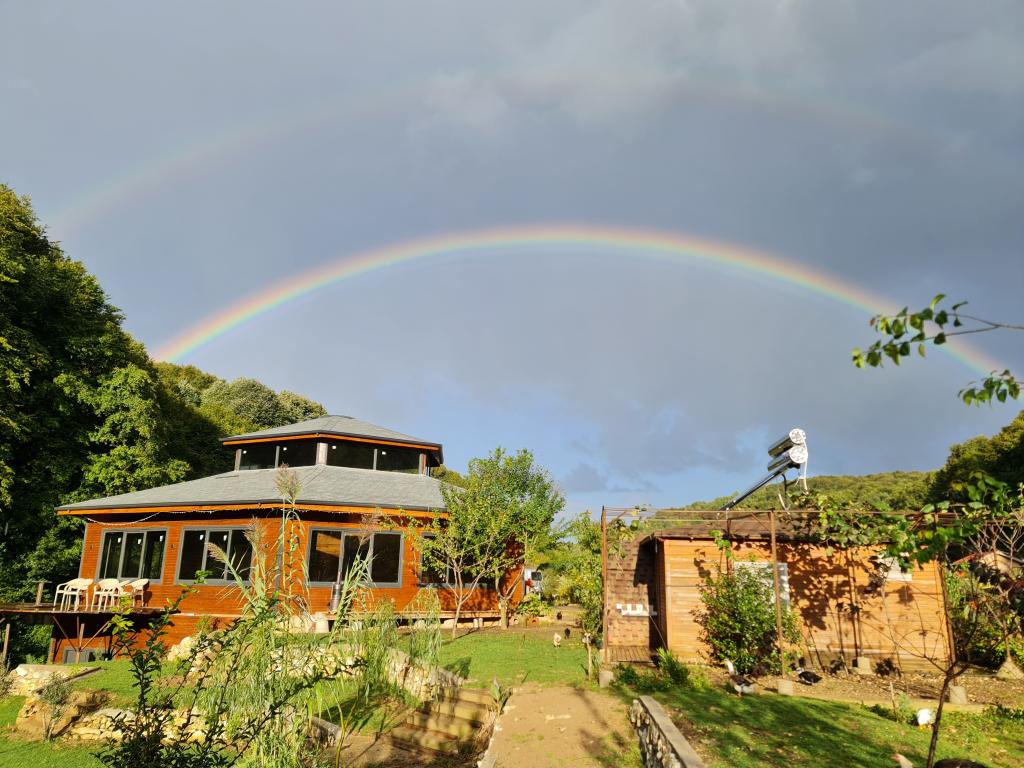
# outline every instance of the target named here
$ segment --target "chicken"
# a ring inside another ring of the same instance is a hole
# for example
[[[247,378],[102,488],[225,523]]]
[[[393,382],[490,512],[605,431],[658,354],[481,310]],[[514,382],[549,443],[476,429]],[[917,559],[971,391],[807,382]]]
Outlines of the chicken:
[[[802,667],[798,667],[796,670],[797,677],[801,683],[810,686],[821,682],[822,678],[820,675],[810,670],[803,669]]]
[[[741,696],[744,692],[749,694],[754,692],[756,688],[756,683],[752,680],[742,675],[737,674],[733,663],[729,660],[725,660],[725,664],[729,672],[729,677],[732,688]]]

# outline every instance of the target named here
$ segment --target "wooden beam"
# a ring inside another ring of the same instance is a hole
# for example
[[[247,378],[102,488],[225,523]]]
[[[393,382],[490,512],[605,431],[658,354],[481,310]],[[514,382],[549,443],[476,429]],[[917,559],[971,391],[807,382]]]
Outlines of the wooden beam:
[[[11,621],[9,618],[5,623],[2,653],[0,653],[0,669],[6,669],[11,631]]]
[[[75,649],[76,653],[76,663],[80,663],[82,650],[84,643],[84,635],[85,627],[81,617],[79,614],[76,618],[78,627],[77,636],[77,644]]]
[[[770,513],[770,539],[772,563],[772,570],[774,589],[774,601],[778,647],[780,658],[781,675],[785,676],[787,672],[783,631],[781,604],[781,587],[779,575],[779,568],[777,554],[776,525],[776,515],[774,509]]]
[[[38,581],[35,605],[40,607],[42,604],[42,598],[45,584],[48,583],[45,581]]]
[[[98,509],[59,509],[57,515],[87,516],[125,514],[133,514],[148,515],[160,512],[174,513],[235,511],[250,510],[258,511],[271,510],[280,510],[282,506],[281,500],[232,504],[140,506],[133,507]],[[432,517],[436,515],[446,516],[447,512],[440,509],[436,511],[364,506],[312,504],[300,502],[296,504],[296,511],[321,511],[363,515],[379,512],[398,517]]]
[[[608,620],[608,607],[609,603],[608,596],[609,591],[607,561],[606,530],[606,509],[603,505],[601,515],[601,563],[602,569],[603,603],[602,620],[603,624],[602,631],[602,658],[604,663],[608,663],[610,659],[609,653]]]

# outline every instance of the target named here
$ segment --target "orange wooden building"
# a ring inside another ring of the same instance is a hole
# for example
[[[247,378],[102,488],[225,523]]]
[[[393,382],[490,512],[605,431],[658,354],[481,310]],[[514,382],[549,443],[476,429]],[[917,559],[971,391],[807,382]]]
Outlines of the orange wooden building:
[[[795,612],[802,637],[800,644],[789,649],[815,666],[826,667],[840,657],[851,666],[858,657],[873,664],[889,658],[902,670],[933,670],[948,657],[950,644],[940,569],[935,563],[904,573],[880,560],[874,551],[864,548],[831,550],[814,543],[809,533],[814,518],[791,513],[778,519],[775,559],[783,604]],[[771,512],[743,510],[732,513],[686,513],[687,520],[668,521],[608,548],[605,567],[606,647],[609,661],[647,659],[655,648],[665,647],[685,661],[708,661],[708,648],[701,640],[696,615],[702,608],[700,587],[706,577],[721,568],[755,568],[772,581]],[[716,544],[716,530],[730,543],[731,559]]]
[[[86,523],[79,577],[91,579],[148,579],[143,604],[149,610],[164,607],[204,570],[208,575],[183,602],[173,620],[170,643],[193,632],[201,620],[224,621],[240,615],[240,593],[224,567],[210,554],[209,545],[219,545],[240,571],[247,571],[254,557],[246,531],[254,525],[265,528],[264,547],[275,547],[283,500],[276,484],[279,466],[286,465],[296,474],[300,487],[295,504],[306,582],[303,598],[308,615],[331,614],[331,589],[359,558],[370,558],[369,601],[390,600],[401,617],[413,618],[425,602],[417,599],[425,589],[439,598],[443,615],[451,616],[451,592],[438,588],[439,577],[422,566],[410,521],[446,514],[440,481],[430,474],[443,460],[442,446],[345,416],[327,416],[295,424],[222,439],[225,449],[234,452],[234,470],[210,477],[59,507],[59,514],[80,516]],[[50,660],[76,656],[83,647],[97,654],[109,652],[109,637],[102,632],[107,616],[79,610],[71,633],[54,616],[55,629]],[[466,603],[462,616],[468,619],[498,617],[496,592],[484,586]]]

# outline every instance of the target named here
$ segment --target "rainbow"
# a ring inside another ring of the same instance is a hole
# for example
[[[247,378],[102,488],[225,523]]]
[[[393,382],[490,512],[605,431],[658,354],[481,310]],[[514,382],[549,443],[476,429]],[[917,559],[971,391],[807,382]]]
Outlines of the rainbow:
[[[765,252],[734,244],[665,231],[576,224],[548,224],[484,229],[411,240],[347,255],[258,292],[208,317],[161,345],[153,355],[158,359],[177,362],[199,348],[260,315],[326,287],[372,272],[436,258],[474,258],[532,249],[568,247],[627,253],[631,256],[680,263],[701,263],[795,286],[872,315],[896,311],[893,304],[828,272]],[[1004,366],[981,351],[960,342],[947,344],[941,349],[982,377]]]

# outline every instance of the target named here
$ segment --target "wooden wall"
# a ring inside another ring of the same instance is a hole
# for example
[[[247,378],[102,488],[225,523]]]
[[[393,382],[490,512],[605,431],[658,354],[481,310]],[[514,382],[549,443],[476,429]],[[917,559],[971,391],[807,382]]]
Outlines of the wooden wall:
[[[905,670],[934,669],[929,659],[943,660],[949,652],[939,568],[935,564],[913,570],[908,581],[890,580],[880,587],[871,583],[870,574],[876,572],[868,550],[838,551],[830,555],[824,549],[810,545],[779,543],[779,560],[788,564],[791,600],[799,618],[803,642],[800,652],[816,665],[826,665],[841,654],[851,665],[854,657],[892,658]],[[657,615],[652,621],[663,644],[682,658],[691,661],[706,660],[706,647],[700,640],[695,614],[701,607],[699,587],[705,576],[727,561],[710,540],[664,539],[649,555],[658,580],[652,591],[656,598]],[[771,562],[768,542],[734,543],[734,559]],[[634,645],[638,629],[625,629],[623,617],[610,622],[609,645]],[[624,577],[609,582],[611,607],[637,594],[635,585],[624,588]]]
[[[264,557],[276,557],[276,543],[280,528],[280,515],[264,513],[257,517],[241,512],[200,514],[161,513],[137,523],[138,515],[109,515],[87,522],[79,577],[97,579],[103,531],[156,529],[167,531],[161,583],[150,583],[145,595],[147,607],[163,607],[178,597],[185,586],[177,580],[176,568],[184,529],[208,526],[245,528],[255,525],[261,529],[265,548]],[[375,588],[365,591],[369,606],[384,600],[390,601],[398,612],[416,610],[436,594],[444,616],[454,610],[453,593],[442,587],[419,587],[420,557],[415,545],[416,537],[407,530],[401,518],[393,515],[388,522],[395,527],[381,528],[381,520],[365,518],[361,515],[300,511],[301,520],[294,531],[298,541],[296,566],[301,569],[308,552],[310,531],[314,528],[333,528],[353,530],[385,530],[403,533],[401,575],[400,585],[393,588]],[[238,616],[242,606],[240,592],[237,587],[221,584],[195,585],[194,592],[185,599],[174,619],[168,642],[174,643],[194,631],[200,621],[222,623]],[[497,616],[498,604],[494,590],[478,590],[462,608],[471,617],[475,615]],[[327,612],[331,594],[331,587],[317,586],[300,590],[310,613]],[[65,644],[57,640],[53,658],[60,658]],[[519,571],[508,574],[502,582],[506,585],[519,577]],[[107,648],[104,640],[98,639],[88,647]],[[518,589],[512,605],[518,604],[523,594]]]

